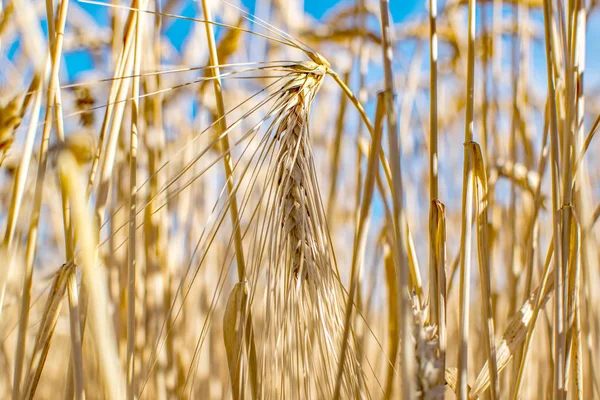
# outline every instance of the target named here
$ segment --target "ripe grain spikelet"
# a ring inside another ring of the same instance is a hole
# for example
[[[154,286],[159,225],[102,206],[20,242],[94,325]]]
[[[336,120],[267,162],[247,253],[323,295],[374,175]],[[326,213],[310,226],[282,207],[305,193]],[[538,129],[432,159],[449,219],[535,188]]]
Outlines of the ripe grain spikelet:
[[[438,327],[427,322],[427,307],[419,307],[418,302],[418,298],[415,294],[412,298],[413,322],[413,338],[415,342],[416,372],[416,386],[418,398],[423,399],[431,400],[444,398],[445,384],[439,384],[443,376],[444,372],[441,352],[439,342],[438,331]]]
[[[14,135],[16,128],[20,125],[22,116],[21,115],[21,110],[22,96],[18,95],[2,106],[0,106],[0,165],[2,164],[14,140]]]

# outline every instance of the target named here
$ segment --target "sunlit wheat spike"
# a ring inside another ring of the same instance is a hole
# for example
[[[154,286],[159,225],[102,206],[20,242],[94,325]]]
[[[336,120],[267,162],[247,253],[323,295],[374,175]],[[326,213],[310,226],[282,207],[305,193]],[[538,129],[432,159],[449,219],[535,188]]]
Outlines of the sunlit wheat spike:
[[[298,398],[314,395],[324,398],[331,397],[334,389],[339,349],[343,328],[343,299],[324,222],[324,214],[317,185],[309,129],[310,105],[325,75],[325,68],[310,61],[290,68],[297,75],[282,86],[279,102],[284,108],[278,114],[269,132],[277,143],[273,158],[271,186],[272,190],[267,206],[268,221],[267,276],[269,289],[266,299],[265,351],[262,362],[265,395]],[[344,392],[349,396],[357,391],[354,377],[358,373],[356,359],[350,346],[351,355],[347,359],[343,381]]]

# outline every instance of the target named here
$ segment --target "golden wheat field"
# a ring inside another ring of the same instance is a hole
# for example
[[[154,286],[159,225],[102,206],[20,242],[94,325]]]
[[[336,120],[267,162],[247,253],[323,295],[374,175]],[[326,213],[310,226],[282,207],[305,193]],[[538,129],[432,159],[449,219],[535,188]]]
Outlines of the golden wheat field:
[[[600,125],[600,14],[597,0],[203,0],[0,0],[0,229],[5,233],[0,248],[0,399],[257,399],[600,399],[600,195],[597,129]]]

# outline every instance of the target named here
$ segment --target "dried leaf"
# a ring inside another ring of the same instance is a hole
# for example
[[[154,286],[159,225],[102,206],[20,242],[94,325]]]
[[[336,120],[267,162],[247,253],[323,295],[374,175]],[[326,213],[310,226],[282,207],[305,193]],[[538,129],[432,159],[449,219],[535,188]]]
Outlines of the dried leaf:
[[[69,276],[75,266],[72,264],[64,264],[57,272],[52,286],[50,291],[36,340],[27,375],[26,386],[24,392],[24,399],[33,399],[45,363],[62,306],[62,302],[66,289]]]
[[[525,338],[531,321],[535,304],[540,288],[538,287],[529,297],[517,314],[513,317],[500,342],[496,348],[496,353],[499,373],[504,369]],[[490,383],[490,373],[487,361],[479,373],[473,389],[470,394],[469,399],[475,399],[486,390]],[[543,295],[541,306],[543,307],[551,297],[554,284],[553,274],[551,272]]]

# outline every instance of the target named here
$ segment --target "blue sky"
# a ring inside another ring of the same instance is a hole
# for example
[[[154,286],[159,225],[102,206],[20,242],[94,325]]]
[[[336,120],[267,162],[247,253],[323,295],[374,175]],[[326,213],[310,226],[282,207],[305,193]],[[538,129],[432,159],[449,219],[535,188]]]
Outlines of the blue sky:
[[[425,12],[426,0],[391,0],[390,4],[393,20],[398,22]],[[67,71],[69,78],[73,78],[79,72],[93,68],[92,60],[90,56],[84,52],[65,54]],[[306,12],[319,20],[334,6],[339,3],[352,3],[356,0],[304,0],[304,7]],[[175,48],[179,49],[192,27],[192,21],[175,20],[170,26],[166,33]],[[108,25],[108,7],[83,3],[75,0],[79,6],[89,13],[101,25]],[[593,71],[600,67],[600,52],[598,52],[594,41],[588,39],[587,48],[588,46],[587,56],[588,70]],[[197,16],[199,5],[195,0],[185,0],[175,12],[180,15],[191,17]],[[588,37],[591,38],[600,36],[600,24],[590,23],[588,27]],[[242,4],[252,13],[256,0],[241,0]],[[593,77],[588,75],[588,83],[599,84],[600,80],[595,73]],[[9,60],[17,49],[19,44],[15,43],[13,47],[7,51]],[[598,14],[591,19],[595,22],[598,18]],[[128,0],[123,0],[121,4],[128,4]],[[535,57],[540,59],[543,65],[543,57]],[[539,76],[543,80],[543,73]]]
[[[392,16],[395,21],[399,21],[405,18],[410,14],[418,10],[422,10],[424,6],[424,1],[410,0],[411,1],[399,0],[392,0],[390,5]],[[350,3],[354,0],[348,1],[326,0],[305,0],[304,7],[306,12],[318,19],[322,18],[325,13],[337,3]],[[176,48],[184,39],[191,27],[192,22],[186,21],[177,21],[167,32]],[[102,25],[108,24],[108,19],[107,14],[108,8],[96,5],[81,3],[77,3],[91,15]],[[180,15],[188,17],[196,16],[199,4],[192,0],[188,0],[180,4],[184,5],[176,12]],[[242,3],[251,13],[254,9],[255,0],[242,0]]]
[[[407,15],[411,12],[422,7],[425,2],[424,0],[420,1],[412,0],[409,1],[405,0],[390,0],[390,7],[394,19],[399,20]],[[326,11],[339,2],[335,0],[305,0],[305,10],[316,18],[320,18]],[[243,3],[249,3],[251,2],[245,1]]]
[[[66,72],[70,80],[74,79],[79,72],[94,69],[92,58],[86,51],[72,53],[65,54],[66,64]],[[416,12],[424,10],[425,0],[421,1],[413,0],[391,0],[390,5],[393,20],[397,22],[405,19],[410,15]],[[171,21],[170,25],[166,31],[166,35],[176,49],[180,50],[183,43],[192,28],[193,22],[182,20]],[[307,13],[318,19],[323,18],[327,11],[337,4],[341,3],[352,4],[354,0],[345,1],[331,0],[305,0],[304,4],[304,8]],[[98,5],[82,3],[77,1],[78,5],[87,12],[101,25],[105,26],[109,23],[108,14],[109,8]],[[175,11],[178,15],[189,17],[198,17],[199,3],[193,0],[187,0],[180,3],[180,7]],[[241,0],[242,4],[251,12],[253,13],[256,0]],[[122,1],[122,4],[128,4],[128,1]],[[107,2],[109,0],[98,0]]]
[[[390,5],[392,14],[395,20],[405,17],[406,15],[415,10],[423,8],[425,1],[409,0],[391,0]],[[304,5],[305,11],[317,18],[321,18],[325,12],[338,3],[350,3],[349,1],[327,0],[305,0]],[[101,13],[103,14],[98,16],[100,20],[105,20],[106,9],[104,11],[101,7],[84,4],[82,4],[82,7],[92,14]],[[254,0],[242,0],[242,2],[248,9],[252,10],[255,2]],[[193,4],[193,0],[188,0],[187,4]]]

